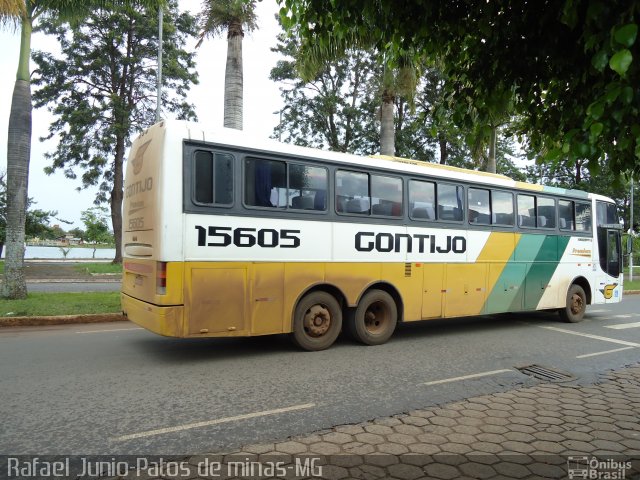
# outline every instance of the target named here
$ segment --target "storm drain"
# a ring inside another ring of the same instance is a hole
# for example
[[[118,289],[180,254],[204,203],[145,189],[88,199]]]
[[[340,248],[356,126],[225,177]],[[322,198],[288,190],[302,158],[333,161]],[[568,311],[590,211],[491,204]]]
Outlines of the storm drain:
[[[569,373],[548,367],[539,365],[532,364],[530,365],[519,367],[515,367],[516,369],[525,374],[543,381],[554,382],[562,382],[575,380],[575,376]]]

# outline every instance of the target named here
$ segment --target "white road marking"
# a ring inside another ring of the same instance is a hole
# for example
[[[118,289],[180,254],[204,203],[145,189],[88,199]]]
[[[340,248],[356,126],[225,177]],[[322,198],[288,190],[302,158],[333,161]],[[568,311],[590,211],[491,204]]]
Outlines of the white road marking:
[[[591,313],[604,313],[609,311],[605,309],[595,309],[593,310],[589,309],[588,311],[589,315]]]
[[[624,345],[632,347],[640,347],[640,344],[616,339],[589,334],[585,333],[568,330],[550,326],[539,326],[539,327],[563,333],[571,334],[608,342],[613,343]]]
[[[612,318],[631,318],[635,316],[631,314],[619,314],[617,315],[613,315]]]
[[[636,322],[632,323],[626,323],[624,324],[608,325],[604,327],[606,328],[614,329],[618,330],[623,329],[636,328],[640,327],[640,322]]]
[[[464,380],[469,379],[477,378],[513,371],[510,369],[501,369],[497,370],[472,374],[464,376],[450,378],[433,381],[422,383],[422,385],[433,385],[446,383]]]
[[[599,352],[581,355],[576,356],[575,358],[580,359],[585,358],[602,355],[612,353],[618,352],[634,348],[632,347],[623,347],[621,348]]]
[[[276,409],[263,411],[223,418],[170,427],[136,433],[113,438],[110,440],[120,442],[134,439],[181,431],[237,421],[284,413],[312,408],[316,406],[315,402]]]
[[[106,332],[127,331],[139,330],[143,330],[144,329],[140,327],[136,327],[135,328],[131,328],[109,329],[98,330],[82,331],[77,331],[74,333],[81,334],[101,333]]]

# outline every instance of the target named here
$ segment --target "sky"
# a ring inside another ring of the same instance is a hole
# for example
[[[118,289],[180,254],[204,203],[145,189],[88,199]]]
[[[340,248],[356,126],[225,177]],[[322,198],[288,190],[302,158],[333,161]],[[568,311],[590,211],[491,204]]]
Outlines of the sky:
[[[270,49],[276,45],[276,38],[280,28],[275,18],[278,8],[274,0],[265,0],[257,3],[258,30],[245,34],[243,45],[244,89],[244,132],[257,137],[268,138],[279,121],[278,113],[283,106],[278,85],[269,79],[269,73],[280,57]],[[52,152],[56,145],[54,141],[40,142],[39,138],[46,136],[53,117],[45,108],[33,109],[33,123],[29,185],[29,197],[35,201],[33,208],[58,211],[57,218],[73,222],[71,226],[53,219],[51,225],[58,224],[65,230],[75,227],[83,228],[81,212],[93,206],[96,190],[90,189],[79,192],[75,189],[81,185],[81,181],[68,179],[60,172],[47,176],[43,169],[51,163],[43,156],[48,152]],[[224,77],[227,43],[226,36],[206,39],[197,50],[196,60],[200,84],[192,87],[187,99],[193,103],[200,122],[216,127],[223,126]],[[7,133],[12,94],[17,70],[20,34],[6,29],[0,30],[0,71],[5,72],[0,78],[0,171],[6,171]],[[195,14],[200,12],[202,0],[179,0],[180,9]],[[32,40],[32,50],[45,50],[52,39],[37,33]],[[195,49],[195,40],[186,48]]]

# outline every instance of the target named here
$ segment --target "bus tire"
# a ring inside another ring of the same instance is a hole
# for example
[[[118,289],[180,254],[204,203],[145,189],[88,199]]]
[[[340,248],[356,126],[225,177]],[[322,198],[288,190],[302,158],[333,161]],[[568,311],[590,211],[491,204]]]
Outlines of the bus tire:
[[[298,303],[295,310],[292,339],[299,347],[308,351],[317,351],[329,348],[335,341],[342,329],[342,310],[338,302],[333,295],[322,291],[317,291],[305,295]]]
[[[582,321],[586,310],[587,301],[586,300],[586,295],[583,288],[580,285],[574,284],[568,290],[565,307],[559,310],[560,318],[566,322],[575,323]]]
[[[395,330],[397,323],[397,307],[395,301],[387,292],[380,290],[371,290],[364,295],[355,310],[350,313],[348,320],[348,328],[349,332],[354,339],[367,345],[379,345],[385,343],[391,336]]]

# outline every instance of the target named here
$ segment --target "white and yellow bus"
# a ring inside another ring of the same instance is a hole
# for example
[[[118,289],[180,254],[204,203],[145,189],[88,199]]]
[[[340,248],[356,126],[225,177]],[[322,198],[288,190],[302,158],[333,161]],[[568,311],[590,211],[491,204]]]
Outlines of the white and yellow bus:
[[[344,326],[356,340],[371,345],[387,342],[399,322],[521,311],[557,310],[567,322],[581,321],[587,305],[619,302],[622,296],[621,229],[613,200],[599,195],[517,182],[503,176],[391,157],[368,158],[257,140],[235,130],[208,130],[194,123],[162,121],[144,132],[133,143],[126,171],[124,208],[122,308],[130,320],[158,334],[174,337],[226,337],[289,333],[303,350],[320,350],[330,347]]]

